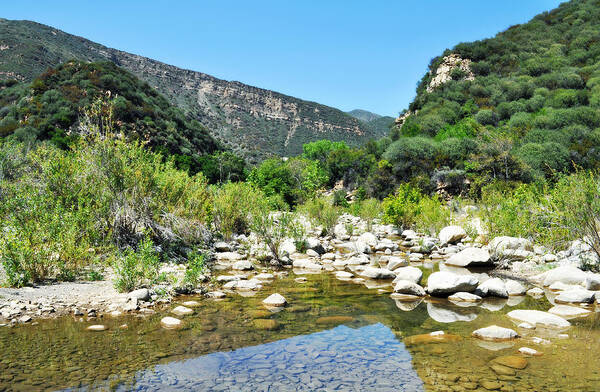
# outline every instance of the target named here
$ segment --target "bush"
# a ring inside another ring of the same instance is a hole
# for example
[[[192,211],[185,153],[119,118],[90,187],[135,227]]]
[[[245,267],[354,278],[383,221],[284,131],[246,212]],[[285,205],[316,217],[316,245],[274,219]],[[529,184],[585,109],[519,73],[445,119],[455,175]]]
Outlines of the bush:
[[[380,201],[372,198],[353,203],[350,208],[351,213],[356,216],[358,216],[367,222],[367,230],[371,231],[374,219],[380,216],[382,212],[382,207]]]
[[[251,225],[252,232],[256,234],[259,239],[266,244],[272,255],[274,260],[278,262],[280,261],[279,249],[281,244],[286,238],[298,236],[299,229],[299,225],[295,218],[294,214],[287,212],[271,212],[267,202],[264,200],[258,202],[257,209],[252,218]]]
[[[128,292],[145,285],[151,284],[157,279],[160,265],[160,260],[158,252],[155,249],[152,241],[148,236],[138,244],[136,251],[128,248],[125,252],[113,265],[116,277],[114,284],[116,289],[120,292]]]
[[[206,268],[205,261],[205,255],[201,253],[196,252],[192,252],[188,257],[188,262],[184,278],[184,285],[195,288],[201,283],[200,279]]]
[[[322,227],[324,232],[331,235],[341,213],[341,209],[333,204],[333,203],[326,198],[322,197],[316,197],[316,198],[309,200],[303,205],[299,206],[298,211],[308,217],[312,224]]]
[[[437,197],[431,197],[424,195],[417,189],[408,184],[403,184],[397,189],[395,194],[384,199],[382,206],[384,222],[389,223],[404,229],[415,228],[433,233],[447,225],[450,220],[450,212],[445,208]]]
[[[226,239],[230,239],[233,235],[246,234],[250,227],[250,221],[252,216],[255,212],[257,201],[265,198],[264,194],[253,185],[246,183],[226,183],[219,187],[212,187],[212,208],[211,213],[213,230],[221,235]]]
[[[496,115],[492,110],[486,109],[481,109],[475,116],[476,121],[479,123],[483,125],[490,125],[494,126],[496,125],[498,120]]]

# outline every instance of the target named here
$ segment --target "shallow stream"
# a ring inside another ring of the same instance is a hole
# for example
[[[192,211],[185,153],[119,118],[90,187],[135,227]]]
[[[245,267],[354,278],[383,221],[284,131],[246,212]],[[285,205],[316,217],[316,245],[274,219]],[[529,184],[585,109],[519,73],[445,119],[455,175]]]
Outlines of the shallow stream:
[[[168,330],[161,328],[160,321],[176,303],[159,310],[153,315],[86,320],[67,318],[41,321],[37,324],[0,328],[0,390],[96,390],[300,391],[469,391],[600,391],[600,325],[596,312],[586,318],[570,320],[573,325],[566,331],[568,338],[559,338],[556,331],[518,329],[505,314],[514,309],[547,309],[552,305],[545,299],[534,299],[528,296],[485,302],[481,305],[461,307],[442,299],[417,303],[396,302],[385,292],[338,279],[329,274],[305,275],[307,283],[296,283],[292,272],[287,277],[279,278],[252,297],[233,295],[221,300],[180,297],[177,302],[195,299],[200,303],[193,315],[183,317],[184,329]],[[471,337],[473,330],[494,324],[515,329],[524,337],[509,343],[484,342]],[[282,294],[290,304],[283,310],[275,313],[264,308],[260,302],[274,291]],[[522,370],[497,364],[497,357],[520,356],[527,361]],[[543,352],[543,356],[523,357],[517,350],[524,346]],[[88,325],[105,324],[109,329],[101,332],[85,331]],[[420,335],[443,330],[448,338],[438,339]],[[545,343],[534,343],[533,337],[545,338]]]

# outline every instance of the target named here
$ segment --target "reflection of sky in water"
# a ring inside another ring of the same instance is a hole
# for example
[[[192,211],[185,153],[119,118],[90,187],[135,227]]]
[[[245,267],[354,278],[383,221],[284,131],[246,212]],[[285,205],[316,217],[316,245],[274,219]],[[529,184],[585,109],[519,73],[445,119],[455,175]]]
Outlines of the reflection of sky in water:
[[[238,349],[230,352],[214,353],[192,359],[160,365],[138,374],[135,389],[142,390],[246,391],[310,391],[316,390],[337,391],[418,391],[423,389],[421,381],[412,367],[410,354],[402,343],[398,341],[390,329],[381,323],[356,329],[340,326],[326,331],[285,339],[270,343]]]

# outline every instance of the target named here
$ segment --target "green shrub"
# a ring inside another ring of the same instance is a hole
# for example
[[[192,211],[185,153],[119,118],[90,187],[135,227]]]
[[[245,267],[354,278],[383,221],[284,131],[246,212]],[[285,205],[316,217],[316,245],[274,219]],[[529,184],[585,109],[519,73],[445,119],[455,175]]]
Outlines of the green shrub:
[[[201,283],[200,279],[206,268],[205,261],[205,255],[201,253],[196,252],[192,252],[188,257],[188,261],[187,266],[185,273],[184,280],[184,284],[193,288],[195,288]]]
[[[431,197],[423,194],[416,188],[408,184],[401,184],[394,195],[388,197],[384,200],[382,205],[384,222],[393,224],[403,229],[414,228],[434,233],[448,224],[450,220],[450,212],[442,204],[437,196]]]
[[[378,218],[382,214],[382,209],[381,202],[376,199],[373,198],[369,199],[358,201],[354,203],[350,206],[350,210],[353,215],[358,216],[367,222],[367,230],[371,231],[374,219]]]
[[[265,199],[263,193],[254,186],[247,183],[226,183],[219,187],[212,187],[212,208],[211,212],[212,220],[212,226],[215,232],[223,236],[224,238],[229,239],[234,235],[247,233],[250,227],[250,220],[255,211],[257,200]]]
[[[127,249],[122,256],[117,258],[113,265],[113,267],[116,277],[114,283],[115,288],[120,292],[129,292],[144,285],[148,285],[156,281],[159,275],[160,259],[158,252],[155,249],[152,241],[149,237],[145,237],[138,245],[136,250],[131,249]]]
[[[333,204],[331,201],[324,197],[316,197],[316,198],[309,200],[302,205],[298,207],[298,211],[308,217],[312,224],[322,227],[325,233],[329,234],[333,234],[333,229],[337,223],[338,219],[341,214],[341,209]]]
[[[297,236],[299,231],[298,223],[294,214],[289,212],[272,212],[267,200],[259,200],[257,203],[257,208],[252,217],[251,224],[252,232],[263,242],[264,242],[270,251],[274,260],[278,262],[280,261],[279,249],[282,242],[287,238]]]

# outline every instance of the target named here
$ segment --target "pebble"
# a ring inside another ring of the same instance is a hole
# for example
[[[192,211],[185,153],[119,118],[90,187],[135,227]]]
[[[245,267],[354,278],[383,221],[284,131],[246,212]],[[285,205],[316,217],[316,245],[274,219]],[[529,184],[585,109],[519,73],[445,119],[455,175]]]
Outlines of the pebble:
[[[179,316],[183,316],[191,314],[194,312],[193,310],[184,306],[176,306],[171,312],[176,315]]]
[[[91,331],[97,332],[101,331],[105,331],[107,329],[106,326],[102,325],[91,325],[86,328],[86,330]]]

